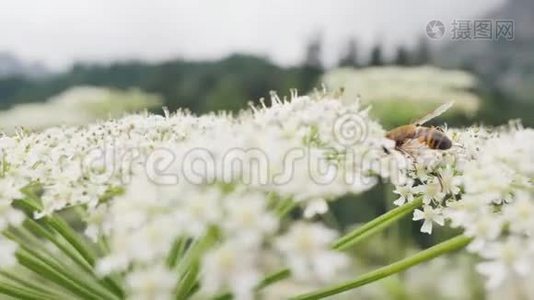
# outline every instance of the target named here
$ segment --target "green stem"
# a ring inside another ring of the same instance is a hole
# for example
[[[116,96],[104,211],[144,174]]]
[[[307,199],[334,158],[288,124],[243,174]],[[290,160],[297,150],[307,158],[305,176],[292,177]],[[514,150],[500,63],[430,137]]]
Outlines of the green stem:
[[[82,238],[80,238],[76,231],[69,226],[65,221],[58,216],[46,216],[42,218],[44,224],[49,226],[61,235],[83,258],[89,265],[94,266],[96,260],[96,256],[91,249],[85,242]],[[31,211],[31,213],[42,210],[41,206],[36,199],[29,197],[17,201],[19,205],[26,209]]]
[[[386,228],[395,222],[412,212],[416,208],[422,205],[422,198],[417,198],[410,202],[394,209],[364,224],[335,241],[331,248],[338,250],[344,250],[358,243],[372,235]]]
[[[182,278],[176,290],[176,299],[186,299],[195,285],[200,269],[199,263],[195,263]]]
[[[5,236],[19,244],[19,249],[16,255],[20,263],[27,268],[43,278],[54,282],[77,294],[92,299],[96,298],[94,296],[99,295],[100,299],[119,299],[116,295],[112,294],[98,283],[94,277],[89,277],[83,272],[77,272],[63,262],[59,260],[46,250],[42,250],[39,246],[33,243],[27,245],[22,237],[24,233],[17,234],[18,231],[14,229],[4,232]]]
[[[418,198],[406,204],[396,208],[370,221],[345,235],[336,240],[331,246],[335,250],[341,251],[353,246],[367,238],[385,229],[400,219],[409,214],[416,208],[422,205],[422,199]],[[271,284],[284,279],[290,276],[290,269],[282,269],[264,278],[260,283],[257,288],[257,291]]]
[[[76,295],[84,299],[98,299],[95,294],[87,290],[82,286],[72,281],[72,279],[60,273],[53,268],[47,264],[43,263],[39,258],[35,258],[33,255],[20,248],[16,255],[18,260],[20,264],[49,280],[56,283],[61,286],[67,289]]]
[[[92,272],[92,268],[73,248],[69,247],[59,239],[54,233],[47,230],[40,225],[32,219],[28,218],[24,223],[24,225],[29,231],[38,236],[45,238],[51,242],[83,269],[89,272]]]
[[[0,294],[7,295],[16,299],[37,300],[54,300],[54,298],[40,292],[28,289],[17,285],[2,281],[0,281]]]
[[[432,259],[439,256],[462,248],[469,244],[472,238],[460,235],[446,241],[418,253],[412,256],[360,276],[353,280],[337,285],[297,296],[290,299],[297,300],[304,300],[319,299],[337,294],[365,285],[399,272],[403,271],[413,266]]]
[[[91,266],[95,266],[96,256],[91,249],[79,235],[64,221],[58,216],[50,217],[45,217],[44,221],[65,238]]]
[[[83,269],[93,276],[92,270],[96,261],[96,254],[86,242],[74,229],[59,216],[47,216],[42,219],[42,225],[31,219],[31,214],[42,209],[37,197],[30,192],[26,193],[28,197],[17,201],[17,204],[30,213],[30,218],[28,218],[27,225],[34,234],[39,235],[49,240],[53,243]],[[118,281],[110,277],[106,277],[98,281],[117,296],[122,298],[124,294]],[[53,233],[45,229],[44,226],[50,227],[62,237],[72,248],[68,247],[55,237]]]
[[[202,255],[206,250],[214,244],[217,239],[217,232],[215,228],[209,228],[204,236],[194,242],[187,250],[182,259],[178,262],[177,269],[179,274],[185,274],[190,268]]]
[[[106,277],[102,279],[97,277],[94,272],[93,268],[89,265],[87,261],[83,259],[77,251],[68,244],[58,238],[54,233],[47,230],[37,222],[30,218],[28,218],[24,223],[24,227],[34,234],[45,238],[50,241],[87,273],[93,278],[104,286],[116,295],[122,298],[123,297],[123,293],[121,288],[117,281],[109,277]]]
[[[279,217],[282,218],[288,215],[297,205],[297,203],[291,199],[280,200],[281,204],[276,208],[276,212]]]
[[[61,293],[59,291],[50,289],[46,286],[35,283],[33,278],[29,277],[19,276],[21,274],[14,274],[10,272],[6,271],[0,271],[0,275],[13,282],[17,284],[22,286],[29,291],[36,293],[41,293],[43,298],[42,299],[64,300],[68,300],[72,298],[72,296],[68,296]]]
[[[182,238],[179,238],[174,242],[166,261],[167,266],[171,268],[175,267],[179,257],[182,255],[185,250],[185,248],[187,245],[187,239],[184,237],[180,237]]]
[[[38,252],[29,249],[25,247],[21,247],[21,249],[27,251],[28,254],[32,255],[50,269],[59,275],[87,291],[91,294],[96,296],[100,299],[119,299],[119,297],[109,291],[95,277],[92,277],[80,270],[75,269],[68,265],[66,265],[62,262],[52,259]],[[49,279],[45,275],[44,278]]]
[[[288,278],[291,274],[290,270],[288,269],[283,269],[276,272],[272,273],[268,275],[262,280],[261,280],[255,288],[257,292],[265,287],[282,280]]]
[[[198,270],[194,271],[198,266],[199,261],[204,252],[217,241],[218,235],[217,229],[213,227],[208,229],[205,235],[191,245],[187,250],[180,261],[178,263],[176,268],[178,273],[181,277],[178,286],[179,288],[176,294],[176,299],[184,299],[188,293],[193,287],[195,285],[198,273]]]

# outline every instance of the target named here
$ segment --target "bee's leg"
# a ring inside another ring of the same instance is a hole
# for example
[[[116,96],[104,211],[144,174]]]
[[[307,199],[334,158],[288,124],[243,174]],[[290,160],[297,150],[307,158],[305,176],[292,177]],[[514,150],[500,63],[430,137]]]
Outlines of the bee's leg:
[[[444,189],[442,178],[440,174],[439,173],[438,171],[436,177],[437,177],[441,188],[442,193]]]
[[[383,149],[385,153],[389,155],[390,153],[390,151],[384,146],[382,146]]]
[[[416,161],[417,163],[415,156],[410,153],[401,147],[399,146],[397,147],[395,147],[395,149],[402,153],[405,157],[407,157],[411,158],[413,169],[416,170]]]
[[[415,160],[415,158],[412,154],[398,146],[396,146],[395,149],[396,150],[405,155],[406,156],[407,156]]]

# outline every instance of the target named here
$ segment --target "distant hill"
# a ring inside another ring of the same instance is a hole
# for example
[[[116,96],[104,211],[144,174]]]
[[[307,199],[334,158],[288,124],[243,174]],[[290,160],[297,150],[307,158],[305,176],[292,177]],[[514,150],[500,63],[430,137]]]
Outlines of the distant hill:
[[[45,66],[39,63],[30,63],[23,61],[15,56],[9,53],[5,52],[0,52],[0,78],[19,76],[30,78],[39,78],[49,74],[50,73]]]
[[[528,102],[534,102],[534,0],[509,0],[485,16],[478,16],[477,19],[505,20],[514,20],[514,41],[498,40],[479,41],[481,40],[452,41],[445,47],[436,56],[440,64],[453,67],[460,67],[475,72],[492,87],[498,89],[504,96],[517,101]]]
[[[308,66],[284,68],[273,64],[264,58],[245,55],[234,55],[218,61],[195,62],[176,60],[155,64],[134,61],[100,65],[78,64],[67,72],[37,80],[20,76],[0,78],[0,108],[6,108],[19,103],[40,102],[73,86],[87,85],[125,89],[138,88],[149,93],[161,96],[169,109],[186,108],[197,113],[226,109],[236,111],[247,106],[247,101],[256,101],[262,97],[268,97],[271,90],[277,91],[282,95],[289,94],[289,88],[296,88],[305,93],[315,86],[321,73],[320,69]]]
[[[508,41],[503,39],[483,41],[477,40],[451,41],[444,47],[435,52],[434,56],[438,65],[444,67],[465,69],[477,75],[486,89],[486,107],[490,108],[486,117],[491,119],[498,123],[506,122],[508,118],[522,118],[524,124],[534,126],[534,120],[531,114],[534,108],[534,0],[509,0],[501,6],[484,16],[474,16],[473,19],[514,20],[514,41]]]

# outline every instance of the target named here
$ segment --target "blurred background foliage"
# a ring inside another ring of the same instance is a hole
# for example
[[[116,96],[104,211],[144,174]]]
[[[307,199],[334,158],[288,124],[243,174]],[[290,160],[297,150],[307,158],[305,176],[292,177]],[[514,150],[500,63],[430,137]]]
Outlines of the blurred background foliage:
[[[6,133],[13,133],[18,127],[22,127],[28,130],[40,130],[48,127],[60,125],[82,125],[94,121],[120,116],[126,113],[141,111],[147,109],[161,109],[163,102],[160,96],[143,92],[137,88],[130,88],[127,90],[121,90],[110,88],[87,86],[76,86],[68,89],[55,96],[54,96],[43,102],[22,103],[14,105],[10,108],[0,112],[0,125]]]
[[[215,61],[188,61],[179,59],[158,63],[127,61],[105,64],[78,63],[63,73],[48,73],[39,65],[22,64],[14,55],[0,53],[0,128],[9,131],[18,126],[30,129],[41,129],[48,126],[66,124],[81,124],[134,111],[147,110],[162,114],[161,106],[166,106],[171,110],[186,108],[197,114],[220,110],[238,111],[247,107],[248,102],[257,102],[274,90],[282,96],[288,95],[291,88],[297,88],[303,95],[324,84],[332,91],[344,87],[343,101],[355,101],[359,97],[364,104],[371,105],[374,116],[387,128],[410,122],[446,101],[455,100],[456,104],[450,112],[433,121],[434,125],[446,123],[453,126],[465,126],[473,124],[497,125],[519,117],[526,126],[534,126],[534,20],[534,0],[515,0],[506,2],[498,9],[483,17],[520,20],[522,25],[517,27],[514,41],[452,41],[438,47],[430,47],[428,38],[422,37],[414,47],[400,45],[393,55],[387,55],[379,42],[365,53],[361,52],[355,37],[347,40],[336,65],[326,68],[322,61],[322,41],[320,35],[312,38],[307,44],[300,64],[290,67],[277,66],[264,57],[237,54]],[[482,299],[493,296],[485,295],[478,279],[467,266],[472,262],[468,256],[462,255],[452,259],[418,267],[402,275],[381,281],[345,298],[372,299]],[[357,268],[370,268],[397,260],[417,247],[426,247],[452,234],[449,230],[440,230],[430,237],[419,233],[419,225],[406,218],[398,225],[353,251],[364,265]],[[325,222],[344,231],[369,220],[392,208],[393,197],[391,184],[384,183],[357,197],[349,195],[333,203],[333,215],[324,217]],[[463,290],[468,281],[468,291]],[[444,275],[445,268],[450,275]]]
[[[196,113],[203,113],[221,109],[236,111],[245,107],[248,101],[257,100],[268,95],[270,90],[287,91],[291,88],[297,88],[301,91],[307,91],[317,84],[321,69],[306,66],[290,68],[283,68],[275,65],[263,58],[246,55],[234,55],[219,61],[209,62],[192,62],[177,60],[156,64],[141,62],[124,62],[107,65],[97,65],[77,64],[65,73],[37,78],[31,78],[20,76],[5,76],[0,79],[0,106],[4,109],[16,104],[42,101],[75,86],[97,86],[121,89],[137,88],[149,93],[157,94],[164,99],[164,104],[172,110],[179,108],[187,108]]]
[[[163,104],[171,109],[186,108],[197,114],[223,109],[234,111],[245,108],[248,101],[256,102],[262,97],[267,97],[272,89],[283,95],[289,94],[289,88],[296,88],[303,94],[324,83],[330,89],[345,88],[345,100],[355,100],[358,94],[364,103],[372,104],[377,117],[386,125],[391,126],[408,122],[443,101],[456,100],[456,113],[452,124],[459,126],[475,121],[494,125],[502,123],[511,118],[522,118],[526,125],[532,125],[534,120],[530,115],[534,101],[523,101],[524,92],[504,91],[495,81],[485,81],[478,72],[443,68],[432,60],[420,61],[420,66],[410,63],[400,65],[394,61],[381,61],[377,68],[371,60],[366,65],[354,58],[349,67],[347,57],[340,57],[340,69],[325,70],[310,57],[300,66],[282,67],[275,65],[264,58],[247,55],[234,55],[218,61],[208,62],[190,62],[178,60],[157,64],[138,62],[124,62],[107,65],[96,65],[78,64],[65,73],[33,78],[17,75],[0,77],[0,107],[4,110],[21,103],[42,102],[75,86],[92,86],[126,90],[132,88],[161,97]],[[415,53],[403,48],[403,56],[415,57]]]
[[[444,70],[436,67],[426,66],[415,67],[411,66],[384,66],[380,67],[371,67],[362,69],[342,68],[328,72],[320,79],[329,87],[344,87],[342,98],[345,101],[353,101],[359,98],[362,103],[372,106],[371,113],[387,128],[399,126],[415,120],[444,103],[452,100],[456,103],[447,113],[449,121],[454,121],[454,125],[468,121],[478,112],[481,102],[475,91],[477,83],[476,77],[466,71],[450,70]],[[402,53],[408,53],[404,49]]]

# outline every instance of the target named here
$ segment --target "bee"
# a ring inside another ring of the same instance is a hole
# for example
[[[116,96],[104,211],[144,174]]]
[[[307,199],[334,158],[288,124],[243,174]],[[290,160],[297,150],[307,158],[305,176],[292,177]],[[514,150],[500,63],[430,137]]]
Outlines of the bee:
[[[443,131],[442,128],[422,126],[432,119],[446,112],[454,103],[451,101],[440,106],[432,112],[428,114],[416,121],[410,124],[397,127],[387,132],[386,137],[394,141],[395,141],[395,149],[410,156],[418,150],[426,148],[440,150],[446,150],[452,147],[452,142]]]

